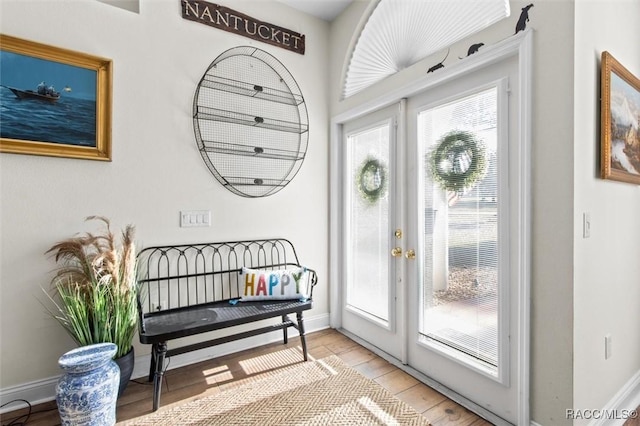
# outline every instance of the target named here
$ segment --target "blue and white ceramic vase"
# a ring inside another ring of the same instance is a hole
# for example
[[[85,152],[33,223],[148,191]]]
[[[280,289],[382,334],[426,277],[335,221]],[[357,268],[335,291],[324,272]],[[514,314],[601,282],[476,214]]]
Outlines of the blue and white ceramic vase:
[[[56,399],[62,426],[80,425],[103,426],[113,426],[116,421],[116,404],[119,385],[120,369],[112,359],[118,347],[112,343],[102,343],[81,347],[71,350],[60,357],[58,362],[64,373],[58,382],[56,389]]]

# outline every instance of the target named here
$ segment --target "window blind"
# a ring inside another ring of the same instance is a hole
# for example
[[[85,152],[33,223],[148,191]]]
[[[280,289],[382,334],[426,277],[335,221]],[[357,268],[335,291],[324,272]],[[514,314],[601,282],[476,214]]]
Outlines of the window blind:
[[[427,216],[425,234],[427,260],[424,272],[424,310],[422,314],[421,333],[424,338],[436,341],[494,367],[498,365],[498,295],[499,290],[498,233],[499,208],[497,130],[497,88],[495,87],[419,113],[419,136],[424,150],[425,168],[434,167],[432,155],[444,141],[445,135],[470,135],[471,144],[482,145],[483,153],[468,149],[457,150],[452,154],[444,157],[442,167],[451,171],[450,180],[463,179],[467,168],[474,162],[473,155],[482,155],[484,160],[483,172],[472,185],[455,191],[445,189],[430,169],[425,172],[425,212]]]

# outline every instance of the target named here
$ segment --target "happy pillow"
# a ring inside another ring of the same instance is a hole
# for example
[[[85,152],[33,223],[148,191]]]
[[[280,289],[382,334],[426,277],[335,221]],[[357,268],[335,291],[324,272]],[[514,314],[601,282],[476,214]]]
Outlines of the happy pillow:
[[[305,300],[309,298],[308,272],[306,268],[302,268],[285,270],[256,270],[243,267],[240,272],[242,288],[241,301],[276,300],[296,299]]]

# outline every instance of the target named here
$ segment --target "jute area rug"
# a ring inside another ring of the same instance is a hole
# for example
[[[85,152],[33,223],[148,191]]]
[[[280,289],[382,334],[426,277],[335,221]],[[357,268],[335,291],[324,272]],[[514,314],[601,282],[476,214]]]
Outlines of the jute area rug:
[[[379,385],[348,366],[335,355],[318,360],[297,364],[269,376],[214,395],[156,412],[124,423],[128,425],[225,425],[249,425],[272,426],[295,425],[346,425],[350,426],[367,425],[402,425],[429,426],[428,420]]]

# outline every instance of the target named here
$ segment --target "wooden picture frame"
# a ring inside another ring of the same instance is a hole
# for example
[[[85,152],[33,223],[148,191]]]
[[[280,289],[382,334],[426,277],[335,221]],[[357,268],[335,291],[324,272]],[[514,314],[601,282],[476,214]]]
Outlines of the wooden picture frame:
[[[0,152],[111,161],[112,79],[112,60],[0,34]]]
[[[636,184],[640,184],[640,80],[616,60],[610,53],[605,51],[601,58],[601,178]]]

